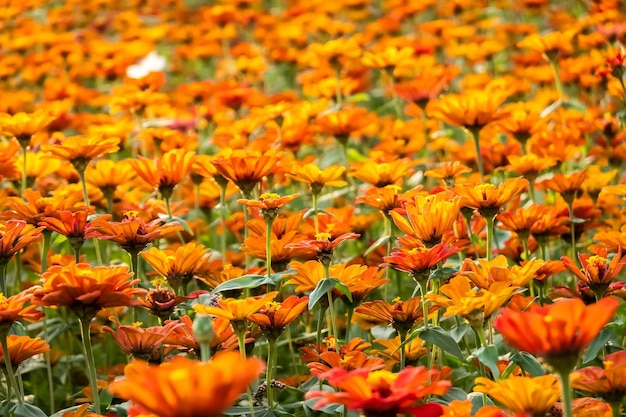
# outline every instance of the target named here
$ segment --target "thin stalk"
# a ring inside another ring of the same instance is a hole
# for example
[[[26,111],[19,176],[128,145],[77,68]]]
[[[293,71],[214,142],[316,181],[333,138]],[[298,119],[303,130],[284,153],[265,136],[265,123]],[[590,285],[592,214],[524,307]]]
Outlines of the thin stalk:
[[[481,153],[480,152],[479,134],[480,130],[478,129],[473,130],[466,129],[470,136],[474,144],[474,150],[475,148],[477,166],[480,174],[481,181],[484,181],[484,167]]]
[[[337,348],[339,348],[339,335],[337,330],[337,326],[336,313],[334,308],[334,304],[332,296],[332,290],[328,290],[327,295],[329,306],[329,310],[331,322],[331,325],[333,333],[332,335],[336,338]],[[323,263],[325,274],[325,279],[330,279],[330,267],[327,263]]]
[[[554,76],[555,86],[556,89],[559,96],[559,100],[562,101],[563,99],[564,92],[563,91],[563,86],[560,77],[559,73],[558,64],[555,59],[550,59],[548,60]]]
[[[273,410],[274,398],[274,391],[272,387],[273,373],[274,367],[275,369],[274,363],[276,359],[276,340],[268,338],[268,355],[267,360],[266,381],[266,385],[268,406],[270,410]]]
[[[481,346],[484,347],[488,346],[488,345],[484,331],[484,329],[481,325],[480,327],[474,329],[479,339]]]
[[[428,308],[427,301],[425,297],[426,293],[426,282],[422,283],[424,284],[420,284],[421,296],[422,294],[421,301],[422,309],[423,313],[424,327],[427,330],[429,326],[428,312]]]
[[[173,216],[172,215],[170,202],[170,198],[165,198],[166,208],[169,220],[170,218],[171,220]]]
[[[75,261],[76,263],[80,263],[80,248],[76,247],[77,248],[73,248],[74,253],[75,257]]]
[[[131,267],[133,274],[133,279],[140,279],[139,276],[139,261],[138,252],[129,252],[131,263]],[[132,311],[133,322],[137,322],[137,308],[133,308]]]
[[[315,234],[319,234],[319,230],[318,209],[318,195],[314,193],[312,195],[313,215]]]
[[[27,180],[26,169],[27,171],[27,149],[28,145],[24,145],[23,147],[22,145],[23,157],[23,163],[21,177],[20,191],[20,195],[23,199],[24,197]]]
[[[15,390],[17,399],[19,404],[23,404],[24,402],[23,396],[21,396],[11,362],[10,357],[7,352],[9,352],[7,338],[8,336],[4,335],[6,336],[0,337],[0,343],[4,353],[5,351],[4,358],[7,378],[8,386],[8,393],[10,399],[12,390]]]
[[[400,99],[395,91],[395,82],[393,73],[393,69],[385,71],[389,79],[389,87],[392,93],[392,100],[397,119],[402,119],[402,110],[401,106]]]
[[[487,254],[487,261],[491,261],[492,259],[492,248],[493,244],[494,226],[494,217],[490,216],[486,216],[487,226],[487,246],[486,250]]]
[[[81,338],[86,362],[88,377],[94,400],[94,412],[97,414],[101,414],[101,410],[99,394],[97,383],[97,377],[91,341],[90,334],[90,319],[79,318],[81,333]]]
[[[85,174],[84,170],[79,170],[78,172],[82,187],[82,191],[85,205],[86,209],[89,210],[90,204],[85,178]]]
[[[269,281],[271,274],[271,239],[272,225],[274,221],[273,219],[269,219],[271,220],[267,220],[266,239],[266,263],[267,275]]]
[[[294,370],[294,374],[296,375],[298,383],[298,386],[300,386],[300,374],[297,362],[295,358],[296,358],[296,353],[293,344],[293,340],[289,326],[287,326],[286,329],[288,341],[288,345],[290,353],[291,358],[292,366]]]
[[[204,343],[200,343],[201,353],[201,357],[202,361],[206,362],[210,360],[211,356],[210,343],[208,342],[202,342]]]
[[[52,234],[51,230],[45,230],[42,232],[43,236],[43,244],[41,254],[41,275],[47,270],[47,265],[48,255]]]
[[[569,214],[570,226],[570,236],[571,252],[572,250],[571,256],[578,264],[578,260],[576,254],[576,250],[575,227],[575,221],[573,205],[573,200],[568,203]]]
[[[245,341],[246,327],[241,325],[242,329],[238,329],[239,326],[232,326],[237,336],[241,358],[245,362],[247,358],[246,355],[245,345]],[[251,417],[255,417],[254,406],[254,402],[250,387],[247,388],[247,393]]]
[[[536,202],[535,192],[535,188],[534,179],[533,180],[529,180],[529,194],[530,198],[533,203]]]
[[[226,224],[227,213],[226,208],[226,186],[221,186],[220,197],[220,217],[222,229],[221,238],[221,245],[222,267],[226,266],[226,235],[227,231]]]
[[[398,332],[399,334],[401,348],[400,346],[400,370],[404,370],[406,363],[406,346],[403,346],[403,344],[406,339],[407,334],[404,332]]]
[[[6,286],[6,279],[7,265],[0,265],[0,289],[5,297],[8,297]]]
[[[559,378],[561,382],[561,395],[563,411],[563,417],[572,417],[573,413],[572,408],[572,391],[569,376],[570,378],[569,372],[565,373],[559,373]]]
[[[354,307],[348,307],[347,310],[347,319],[345,335],[345,343],[348,344],[350,340],[350,331],[351,323],[354,311]]]
[[[318,304],[318,317],[316,333],[316,344],[317,346],[321,346],[321,337],[324,318],[324,311],[321,305],[322,304]]]
[[[53,382],[53,376],[51,367],[51,363],[50,350],[44,352],[44,356],[46,368],[48,384],[49,393],[50,411],[50,415],[53,415],[55,411],[55,402]],[[44,314],[43,323],[44,340],[49,340],[49,337],[47,323],[47,314]]]
[[[336,64],[335,68],[336,88],[336,102],[339,108],[342,106],[342,101],[341,80],[341,66]]]
[[[613,417],[621,417],[621,405],[619,401],[614,401],[610,403]]]

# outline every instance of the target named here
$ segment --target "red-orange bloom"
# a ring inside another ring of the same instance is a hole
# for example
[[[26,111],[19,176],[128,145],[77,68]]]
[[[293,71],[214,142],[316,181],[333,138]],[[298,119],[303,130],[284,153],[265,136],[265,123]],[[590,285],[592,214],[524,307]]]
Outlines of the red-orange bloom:
[[[236,150],[225,156],[219,156],[215,159],[211,161],[214,165],[220,175],[231,181],[240,188],[244,197],[249,196],[256,185],[266,176],[272,173],[283,155],[273,152],[269,152],[262,154],[255,154],[248,151]]]
[[[0,295],[0,334],[9,330],[14,323],[22,319],[31,322],[36,322],[44,318],[44,313],[34,304],[25,305],[32,300],[32,290],[28,289],[8,298],[1,294]]]
[[[117,397],[131,401],[148,412],[160,417],[220,417],[225,410],[236,402],[237,398],[262,371],[265,365],[257,358],[241,359],[239,353],[226,352],[216,356],[209,362],[194,361],[180,356],[159,366],[151,366],[145,362],[136,360],[125,368],[125,379],[111,385],[108,389]]]
[[[249,315],[248,318],[251,322],[256,323],[267,337],[274,340],[278,338],[286,326],[300,315],[307,307],[308,297],[303,297],[291,296],[280,302],[269,302],[256,313]]]
[[[623,376],[626,372],[626,349],[606,355],[603,360],[604,368],[593,366],[582,368],[572,373],[571,378],[572,388],[592,393],[601,397],[606,401],[612,403],[619,403],[626,395],[626,381]]]
[[[42,285],[33,291],[33,304],[44,306],[62,306],[70,308],[79,318],[88,320],[94,317],[97,312],[103,308],[129,306],[137,304],[132,296],[144,294],[145,290],[133,287],[139,280],[129,280],[132,275],[127,266],[100,266],[92,268],[88,263],[79,263],[65,266],[51,266],[42,276]]]
[[[130,162],[139,176],[150,185],[156,188],[166,200],[171,197],[174,187],[180,183],[187,175],[190,171],[193,163],[194,153],[181,149],[175,149],[165,153],[158,161],[139,157],[139,160],[131,160]]]
[[[586,254],[579,254],[578,256],[582,269],[578,267],[572,259],[566,256],[560,257],[566,269],[573,273],[577,278],[586,283],[594,292],[598,297],[602,297],[610,285],[617,277],[626,264],[625,260],[626,258],[621,256],[621,248],[619,248],[617,253],[610,262],[607,258],[607,249],[604,247],[600,247],[593,256]]]
[[[613,298],[604,298],[595,304],[587,306],[579,299],[561,301],[542,307],[534,306],[527,312],[518,312],[507,308],[501,309],[501,315],[494,320],[494,328],[500,332],[507,343],[517,349],[542,357],[560,373],[570,372],[577,361],[579,356],[611,318],[619,305],[619,301]]]
[[[10,220],[0,225],[0,267],[6,267],[9,261],[16,253],[41,237],[41,228],[33,228],[27,225],[26,221],[16,220]]]
[[[13,369],[16,370],[19,365],[26,360],[36,355],[49,351],[50,347],[46,341],[39,338],[32,338],[26,335],[22,336],[12,334],[7,337],[7,343],[9,352],[9,356]],[[0,366],[5,366],[4,352],[0,350]]]
[[[138,253],[146,248],[148,244],[158,239],[171,232],[183,230],[182,226],[175,222],[165,223],[164,219],[157,219],[147,222],[138,216],[138,212],[126,212],[121,222],[111,222],[111,215],[104,215],[99,217],[92,222],[92,236],[100,239],[112,241],[128,252],[132,254]]]
[[[428,370],[424,366],[407,368],[396,374],[383,370],[357,369],[349,372],[341,368],[336,368],[321,376],[328,380],[329,384],[341,390],[341,392],[325,392],[315,391],[305,394],[307,399],[319,399],[314,408],[319,409],[329,404],[343,404],[351,410],[360,410],[365,417],[405,414],[426,417],[438,417],[443,413],[443,409],[439,404],[431,403],[421,403],[422,399],[430,395],[444,395],[451,386],[450,381],[438,379],[439,371],[435,370]]]
[[[383,257],[384,263],[378,265],[382,268],[388,266],[407,273],[418,282],[425,282],[429,277],[431,270],[435,268],[439,262],[445,261],[450,256],[457,253],[462,249],[460,245],[449,245],[444,243],[440,243],[429,248],[423,247],[418,247],[405,251],[394,251],[388,256]]]
[[[165,326],[157,326],[146,328],[134,325],[122,325],[114,319],[117,325],[115,330],[108,326],[101,328],[105,332],[110,333],[114,340],[126,355],[131,355],[136,359],[146,360],[151,363],[159,363],[163,360],[163,356],[162,352],[163,342],[176,328],[184,326],[181,322],[170,321]]]

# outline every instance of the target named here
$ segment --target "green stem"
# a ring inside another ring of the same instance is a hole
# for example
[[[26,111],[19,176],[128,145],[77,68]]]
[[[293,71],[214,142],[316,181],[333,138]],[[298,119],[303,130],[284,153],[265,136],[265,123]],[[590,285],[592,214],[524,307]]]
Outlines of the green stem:
[[[424,282],[420,284],[420,288],[422,297],[420,301],[422,306],[423,316],[424,326],[425,330],[427,330],[429,326],[428,312],[428,308],[427,301],[425,297],[426,291],[426,283],[424,280]]]
[[[345,335],[345,342],[347,345],[350,341],[350,333],[351,323],[354,311],[354,307],[348,307],[347,310],[347,319]]]
[[[572,250],[571,256],[573,260],[577,263],[579,262],[576,253],[576,249],[575,226],[575,221],[573,205],[573,200],[568,203],[569,214],[570,220],[570,238],[571,252]]]
[[[476,128],[472,130],[467,130],[471,137],[473,141],[476,155],[476,161],[480,176],[482,182],[484,179],[484,169],[482,157],[480,150],[479,135],[480,129]]]
[[[619,401],[614,401],[610,403],[613,417],[621,417],[621,405]]]
[[[221,245],[222,267],[226,266],[226,241],[227,233],[226,220],[227,216],[226,203],[226,185],[221,186],[220,195],[220,217],[222,229],[221,237]]]
[[[73,248],[74,253],[75,257],[75,261],[76,263],[80,263],[80,248],[76,247],[77,248]]]
[[[487,261],[491,261],[492,259],[492,248],[493,244],[494,226],[494,217],[489,216],[488,215],[486,219],[487,223],[487,246],[486,250],[487,254]]]
[[[399,330],[398,335],[399,333],[400,343],[400,370],[404,370],[406,363],[406,346],[403,345],[406,339],[407,333],[401,332]]]
[[[559,100],[562,101],[563,99],[563,85],[562,85],[559,73],[558,64],[555,59],[549,59],[550,66],[552,70],[554,77],[555,83],[555,87],[559,96]]]
[[[139,274],[139,259],[138,252],[134,251],[130,252],[129,252],[131,263],[131,267],[133,274],[133,279],[140,279]],[[137,308],[133,308],[132,311],[133,322],[137,322]]]
[[[172,219],[173,216],[172,215],[170,202],[170,198],[165,198],[166,208],[169,219]]]
[[[202,361],[209,361],[211,357],[210,343],[208,342],[202,342],[204,343],[200,343],[201,353],[201,357]]]
[[[319,234],[319,230],[318,209],[318,194],[314,193],[312,195],[313,215],[314,225],[315,235]]]
[[[84,170],[79,170],[78,172],[80,179],[82,187],[83,196],[86,209],[89,210],[90,206],[90,204],[85,178],[85,174]]]
[[[0,289],[5,297],[8,297],[6,286],[6,279],[7,265],[0,265]]]
[[[55,411],[55,402],[53,382],[53,378],[51,362],[50,351],[44,352],[44,356],[46,368],[48,384],[49,393],[50,411],[50,415],[53,415]],[[44,340],[49,340],[49,336],[47,324],[47,314],[44,314],[43,323]]]
[[[90,325],[91,319],[79,318],[81,337],[86,362],[88,377],[94,400],[94,412],[97,414],[101,414],[101,410],[99,394],[97,383],[97,377],[93,352],[90,335]]]
[[[320,347],[322,342],[321,337],[324,318],[324,310],[321,304],[322,303],[318,304],[318,317],[316,333],[316,345]]]
[[[332,332],[333,332],[332,336],[334,336],[336,340],[337,348],[339,347],[339,334],[337,330],[337,326],[336,313],[334,308],[334,304],[332,296],[332,290],[327,290],[327,297],[329,305],[329,310],[331,322]],[[328,281],[330,278],[330,265],[326,263],[323,263],[324,270],[325,274],[325,277]]]
[[[247,358],[246,354],[245,343],[246,328],[245,324],[241,326],[232,326],[237,336],[240,353],[242,360],[245,362]],[[247,388],[247,393],[251,417],[255,417],[254,406],[254,402],[250,387]]]
[[[559,376],[561,383],[561,395],[563,411],[563,417],[572,417],[573,413],[572,406],[572,391],[570,382],[569,377],[570,377],[569,373],[560,373]]]
[[[27,171],[27,149],[28,145],[27,144],[23,146],[22,145],[23,157],[23,163],[20,188],[20,195],[23,199],[24,197],[27,180],[26,169]]]
[[[10,386],[8,386],[8,393],[10,398],[12,390],[16,390],[16,395],[19,405],[24,403],[23,395],[21,397],[18,386],[9,355],[8,343],[7,339],[8,335],[3,335],[5,336],[0,337],[0,343],[2,347],[4,353],[4,357],[7,379]]]
[[[271,274],[271,237],[272,227],[274,220],[270,219],[271,220],[267,220],[266,239],[266,263],[267,275],[269,281]]]
[[[336,64],[335,68],[336,88],[336,102],[339,108],[342,106],[342,101],[341,80],[341,66]]]
[[[267,360],[266,381],[266,385],[268,406],[270,410],[273,410],[274,398],[274,391],[272,387],[273,373],[275,367],[274,364],[276,357],[276,340],[268,339],[268,355]]]
[[[534,179],[530,180],[529,181],[529,192],[530,198],[533,203],[536,202],[535,192],[535,188]]]
[[[43,243],[41,255],[41,274],[43,274],[47,269],[48,253],[49,251],[52,234],[51,230],[45,230],[42,232],[43,236]]]
[[[479,339],[480,343],[482,347],[487,347],[488,345],[485,334],[484,329],[481,325],[480,327],[474,328],[475,331]]]
[[[394,107],[395,112],[398,119],[402,119],[402,110],[400,100],[398,96],[395,91],[395,82],[393,73],[393,69],[385,71],[389,79],[389,86],[391,90],[392,94],[392,100]]]

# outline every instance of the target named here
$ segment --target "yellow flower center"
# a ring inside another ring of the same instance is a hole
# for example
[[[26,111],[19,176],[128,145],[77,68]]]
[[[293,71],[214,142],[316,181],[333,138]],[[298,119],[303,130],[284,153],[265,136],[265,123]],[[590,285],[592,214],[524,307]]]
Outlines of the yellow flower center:
[[[544,322],[546,323],[550,323],[554,320],[553,319],[550,315],[546,315],[544,318]]]
[[[496,189],[496,186],[492,184],[480,184],[475,187],[476,192],[481,195],[481,196],[483,200],[487,200],[487,197],[488,193]]]
[[[371,372],[368,376],[367,379],[368,384],[377,386],[384,385],[388,385],[392,383],[392,382],[396,380],[398,375],[388,371],[381,370]]]
[[[151,284],[156,288],[161,288],[161,287],[166,285],[167,281],[165,279],[161,278],[157,278],[153,280],[152,279]]]
[[[123,216],[127,218],[134,218],[138,216],[139,214],[139,212],[134,210],[130,210],[123,213]]]
[[[595,267],[605,266],[607,262],[606,258],[600,256],[594,255],[595,256],[590,256],[588,259],[588,264]]]
[[[413,248],[407,253],[410,255],[415,255],[421,253],[423,253],[427,251],[427,248],[421,247],[415,247],[417,248]]]
[[[233,265],[231,264],[224,264],[223,269],[223,271],[227,271],[233,269]]]
[[[281,309],[282,307],[280,303],[278,302],[273,301],[265,304],[265,307],[266,311],[271,312],[275,312]]]
[[[135,327],[137,328],[140,328],[143,324],[142,322],[138,321],[135,322],[131,325]]]
[[[324,232],[323,232],[316,234],[315,237],[316,240],[320,240],[329,241],[331,238],[332,237],[330,233]]]
[[[397,303],[401,303],[402,301],[401,297],[397,296],[399,297],[394,298],[392,301],[392,303],[397,304]]]
[[[275,200],[280,199],[281,196],[279,194],[273,193],[264,193],[260,195],[259,200],[263,201],[264,200]]]

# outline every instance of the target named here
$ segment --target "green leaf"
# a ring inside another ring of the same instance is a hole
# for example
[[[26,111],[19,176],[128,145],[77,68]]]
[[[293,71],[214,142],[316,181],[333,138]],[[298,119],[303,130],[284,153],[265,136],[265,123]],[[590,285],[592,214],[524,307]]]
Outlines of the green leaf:
[[[346,98],[346,101],[355,103],[358,102],[370,101],[370,96],[366,93],[357,93]]]
[[[456,387],[451,387],[447,392],[443,398],[446,401],[450,402],[456,400],[462,401],[467,400],[468,395],[463,389]]]
[[[420,338],[437,346],[452,355],[462,360],[465,359],[463,354],[457,342],[444,330],[440,327],[430,327],[418,333]]]
[[[159,218],[165,220],[165,224],[175,222],[180,224],[186,232],[193,235],[194,233],[193,231],[187,222],[187,221],[180,217],[175,216],[171,217],[170,217],[166,214],[159,214]]]
[[[336,286],[336,279],[332,279],[324,278],[318,282],[315,288],[309,296],[308,307],[309,310],[313,310],[313,309],[321,299],[323,297]]]
[[[566,109],[571,109],[577,111],[581,113],[587,113],[587,108],[584,104],[579,101],[570,99],[568,99],[568,100],[562,103],[562,107]]]
[[[475,415],[478,410],[485,406],[493,406],[495,405],[491,399],[485,394],[481,395],[474,395],[470,396],[470,398],[472,405],[471,415]]]
[[[450,330],[450,334],[457,343],[461,343],[460,342],[468,331],[469,331],[471,327],[466,323],[461,323],[460,325],[455,327]]]
[[[542,376],[546,374],[540,364],[535,357],[527,352],[518,352],[510,357],[511,361],[517,364],[525,371],[529,373],[533,376]]]
[[[106,410],[111,404],[113,399],[113,394],[107,389],[105,389],[100,392],[99,396],[102,410]]]
[[[517,363],[511,361],[505,369],[501,376],[501,379],[506,379],[512,373],[514,369],[518,366]]]
[[[612,339],[615,334],[614,329],[607,327],[602,330],[593,340],[589,346],[585,351],[583,355],[583,364],[591,361],[596,358],[598,354],[608,341]]]
[[[39,408],[33,405],[26,403],[22,403],[14,406],[11,411],[15,416],[30,417],[47,417],[47,415]]]
[[[482,364],[489,368],[496,379],[500,379],[500,374],[499,370],[497,366],[498,358],[498,350],[496,346],[490,345],[491,346],[482,347],[476,350],[474,354]]]
[[[255,275],[251,274],[249,275],[245,275],[225,282],[219,285],[213,289],[213,293],[236,289],[253,288],[268,284],[275,285],[277,284],[270,278],[265,275]]]
[[[350,289],[344,283],[339,280],[335,278],[330,279],[335,281],[335,285],[334,288],[335,288],[341,292],[348,298],[349,302],[353,301],[352,295]]]
[[[429,278],[430,279],[435,279],[439,278],[443,280],[447,279],[455,273],[458,272],[458,268],[446,267],[441,268],[443,269],[437,269],[431,272]]]

